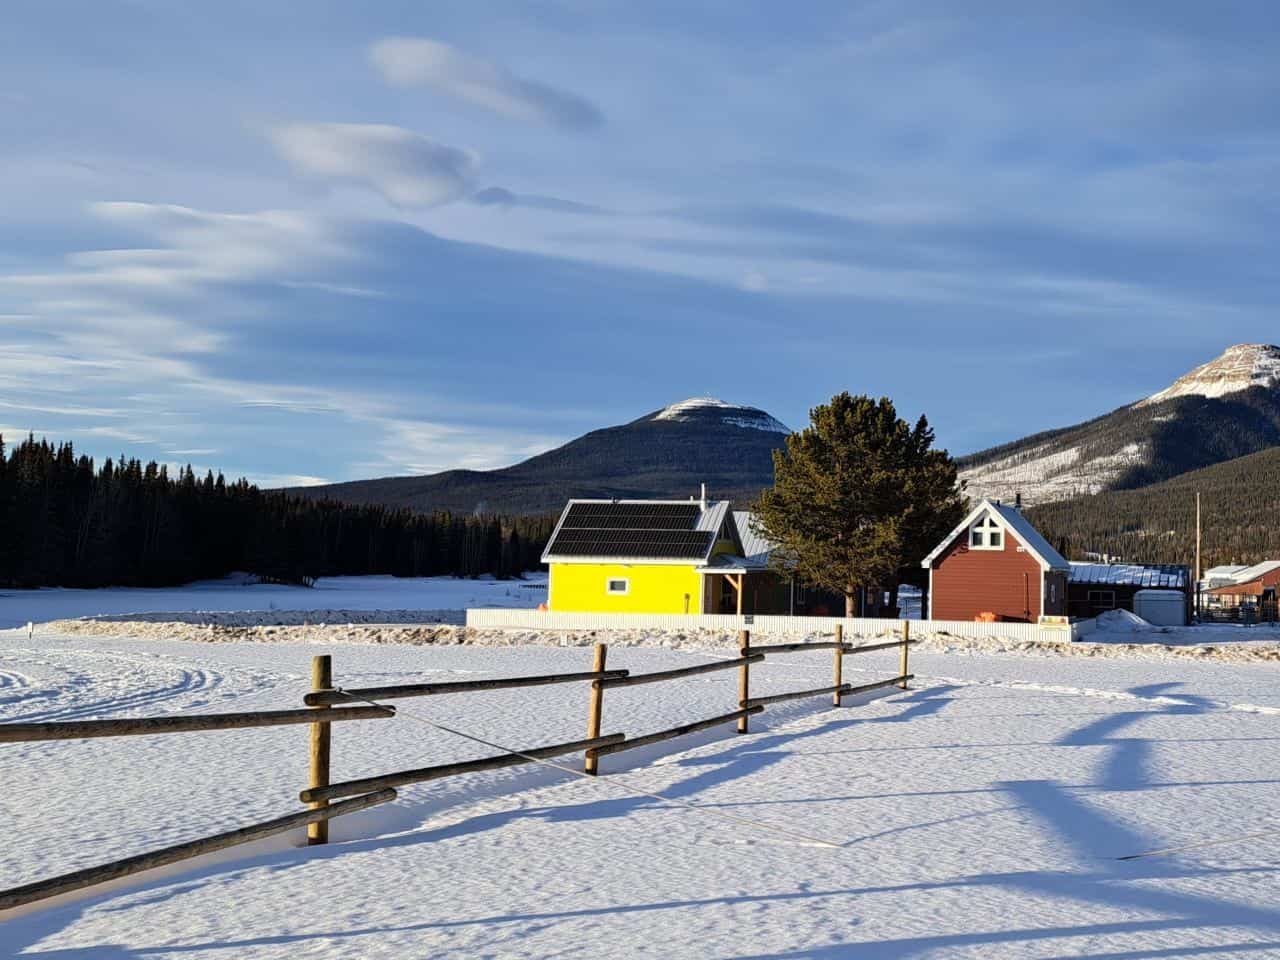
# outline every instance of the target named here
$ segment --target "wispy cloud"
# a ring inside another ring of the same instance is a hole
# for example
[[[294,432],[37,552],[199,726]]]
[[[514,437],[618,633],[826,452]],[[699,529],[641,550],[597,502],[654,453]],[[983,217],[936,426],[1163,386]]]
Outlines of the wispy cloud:
[[[371,62],[389,84],[401,87],[427,87],[465,102],[511,118],[572,130],[592,129],[604,123],[604,115],[597,107],[583,97],[516,76],[502,66],[461,52],[443,43],[426,38],[390,37],[376,43],[368,50]]]
[[[612,213],[601,207],[577,202],[551,196],[532,194],[518,194],[502,187],[490,187],[476,191],[470,198],[471,202],[480,206],[491,206],[507,209],[518,207],[564,213],[598,216]]]
[[[302,123],[279,127],[271,131],[271,138],[279,154],[300,173],[330,181],[358,183],[372,187],[394,205],[407,208],[432,206],[458,199],[466,194],[478,161],[476,155],[468,151],[445,145],[400,127],[376,124],[332,123]]]

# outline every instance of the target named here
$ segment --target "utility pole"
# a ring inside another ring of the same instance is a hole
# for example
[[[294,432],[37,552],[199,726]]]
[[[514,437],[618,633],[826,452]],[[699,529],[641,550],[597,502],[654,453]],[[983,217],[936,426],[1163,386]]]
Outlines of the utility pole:
[[[1195,612],[1198,618],[1200,611],[1201,552],[1202,533],[1201,516],[1201,493],[1196,491],[1196,530],[1195,553]]]

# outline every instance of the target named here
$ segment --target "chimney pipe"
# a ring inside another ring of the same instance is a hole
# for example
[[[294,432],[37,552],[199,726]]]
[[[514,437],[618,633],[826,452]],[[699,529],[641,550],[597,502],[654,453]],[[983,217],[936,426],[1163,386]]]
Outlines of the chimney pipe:
[[[700,486],[700,492],[701,508],[705,511],[707,507],[707,494],[705,481]]]

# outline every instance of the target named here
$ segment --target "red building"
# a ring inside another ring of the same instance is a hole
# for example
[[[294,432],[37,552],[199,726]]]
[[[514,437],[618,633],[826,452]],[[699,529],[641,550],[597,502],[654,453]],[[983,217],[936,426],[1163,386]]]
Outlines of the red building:
[[[1040,617],[1067,615],[1067,581],[1072,567],[1015,508],[984,499],[921,563],[930,571],[927,618],[938,620],[973,620],[989,615],[1003,621],[1036,622]]]
[[[1231,608],[1253,604],[1275,604],[1280,586],[1280,561],[1264,561],[1237,571],[1231,578],[1230,583],[1206,590],[1205,599],[1210,606]]]

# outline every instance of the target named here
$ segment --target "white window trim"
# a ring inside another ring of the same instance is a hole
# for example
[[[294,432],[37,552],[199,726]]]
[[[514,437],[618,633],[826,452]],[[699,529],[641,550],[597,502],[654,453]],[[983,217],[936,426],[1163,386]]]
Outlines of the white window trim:
[[[624,596],[629,594],[629,589],[630,583],[629,578],[611,576],[606,578],[606,594],[610,596]],[[613,583],[623,583],[623,590],[618,590],[612,589]]]
[[[1005,550],[1005,539],[1008,533],[990,512],[975,520],[968,529],[968,545],[970,550],[1001,551]],[[999,534],[1000,544],[992,545],[990,541],[993,533]],[[975,536],[978,532],[982,534],[982,543],[975,542]]]

